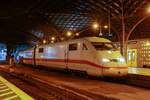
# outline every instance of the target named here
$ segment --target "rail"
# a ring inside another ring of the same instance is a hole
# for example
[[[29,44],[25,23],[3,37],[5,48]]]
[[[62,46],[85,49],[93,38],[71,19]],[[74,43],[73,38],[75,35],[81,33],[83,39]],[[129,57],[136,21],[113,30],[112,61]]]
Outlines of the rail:
[[[127,84],[133,85],[141,87],[150,88],[150,76],[141,75],[137,74],[129,74],[127,77]]]
[[[93,94],[93,93],[78,89],[70,88],[67,87],[54,84],[55,83],[48,82],[37,77],[32,76],[27,74],[20,74],[16,73],[18,74],[12,72],[10,73],[5,71],[5,73],[11,74],[11,76],[15,77],[27,83],[28,83],[34,87],[38,87],[40,90],[45,92],[51,95],[48,97],[46,97],[46,99],[51,100],[118,100],[118,99],[110,97],[105,96],[103,95],[99,95]],[[45,98],[41,95],[37,93],[39,92],[36,92],[37,96],[36,97],[37,100],[45,100]],[[50,98],[55,98],[53,99],[48,99]],[[35,95],[34,93],[33,95]]]

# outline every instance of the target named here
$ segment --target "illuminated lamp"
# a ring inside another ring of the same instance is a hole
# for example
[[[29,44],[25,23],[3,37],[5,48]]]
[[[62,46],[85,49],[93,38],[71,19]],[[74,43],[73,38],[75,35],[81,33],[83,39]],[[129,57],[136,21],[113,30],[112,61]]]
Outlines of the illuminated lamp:
[[[48,41],[45,40],[43,40],[43,44],[44,44]]]
[[[69,38],[72,34],[69,30],[66,35],[67,35]]]

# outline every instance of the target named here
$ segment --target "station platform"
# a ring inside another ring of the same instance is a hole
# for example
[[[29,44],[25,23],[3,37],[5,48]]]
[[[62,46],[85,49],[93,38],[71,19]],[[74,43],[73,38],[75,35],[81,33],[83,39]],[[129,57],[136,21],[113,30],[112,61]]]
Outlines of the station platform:
[[[130,74],[135,74],[138,75],[136,74],[141,75],[150,76],[150,68],[143,68],[133,67],[129,67],[128,72]]]
[[[11,83],[9,82],[1,76],[0,77],[0,100],[34,100],[34,99],[21,90]]]

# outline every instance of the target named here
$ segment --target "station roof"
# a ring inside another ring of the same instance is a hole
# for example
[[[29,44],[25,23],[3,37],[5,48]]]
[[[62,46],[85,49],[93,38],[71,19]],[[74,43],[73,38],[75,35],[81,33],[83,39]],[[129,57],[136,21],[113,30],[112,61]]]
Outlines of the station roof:
[[[134,39],[137,38],[141,38],[150,37],[150,18],[147,11],[149,4],[149,0],[3,0],[0,4],[0,41],[4,42],[19,43],[34,43],[37,41],[41,41],[44,39],[49,39],[52,35],[59,38],[64,37],[64,35],[68,30],[74,33],[83,31],[80,36],[97,36],[97,32],[94,31],[94,35],[91,31],[91,28],[88,28],[93,24],[91,23],[97,22],[101,24],[101,26],[110,24],[110,29],[112,37],[112,40],[117,41],[122,38],[122,23],[121,19],[124,18],[125,20],[125,30],[127,35],[132,27],[138,22],[143,19],[144,19],[133,31],[130,38]],[[109,32],[103,29],[104,32],[108,33]]]

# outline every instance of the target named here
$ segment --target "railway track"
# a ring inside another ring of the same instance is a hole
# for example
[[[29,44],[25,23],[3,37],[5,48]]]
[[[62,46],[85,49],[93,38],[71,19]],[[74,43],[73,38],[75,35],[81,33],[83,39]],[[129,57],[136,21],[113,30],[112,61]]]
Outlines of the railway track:
[[[115,98],[111,98],[108,96],[103,95],[99,94],[100,95],[92,94],[89,90],[88,92],[83,90],[79,88],[75,88],[65,85],[58,86],[53,83],[53,82],[45,80],[44,78],[40,77],[37,75],[24,73],[23,75],[22,71],[20,74],[17,72],[12,72],[11,75],[18,78],[23,81],[30,84],[30,86],[38,87],[37,88],[41,91],[39,92],[34,93],[34,91],[37,91],[33,89],[32,88],[33,92],[28,94],[32,94],[36,99],[37,100],[118,100]],[[143,87],[148,86],[150,82],[148,76],[146,80],[143,77],[137,78],[138,77],[133,75],[133,76],[130,75],[126,77],[128,78],[128,79],[126,83],[122,83],[125,84],[130,85]],[[49,72],[50,71],[36,69],[38,73],[40,71],[42,71],[42,73],[47,73],[48,76]],[[149,83],[140,83],[142,82],[141,79],[145,82],[145,81],[149,82]],[[43,97],[42,92],[48,93]],[[56,74],[57,72],[52,71],[52,73]],[[51,99],[45,98],[48,97],[48,94]],[[65,73],[59,73],[58,74],[62,75]],[[95,80],[95,79],[91,77],[90,79]],[[31,92],[31,89],[30,89],[27,91]],[[114,80],[113,83],[116,83]],[[5,71],[8,72],[8,70]],[[31,68],[30,70],[32,70]],[[110,82],[112,82],[111,80]],[[32,71],[31,72],[32,74]],[[67,75],[68,77],[68,74]],[[97,81],[97,78],[96,79]],[[140,85],[137,85],[138,84]],[[42,99],[39,99],[40,98]]]
[[[22,76],[22,79],[19,75],[19,77],[14,74],[12,74],[5,72],[1,70],[0,71],[0,75],[4,77],[5,79],[10,80],[8,81],[14,84],[18,87],[24,91],[37,100],[58,100],[55,96],[51,94],[46,92],[47,91],[42,90],[36,86],[35,86],[30,82],[24,78]]]
[[[96,95],[86,91],[83,91],[79,89],[75,89],[66,87],[58,86],[53,83],[50,83],[40,79],[36,77],[32,77],[26,74],[21,74],[11,73],[1,70],[0,69],[0,74],[5,78],[7,79],[18,87],[20,88],[37,100],[116,100],[118,99],[106,97],[102,95]]]
[[[150,76],[147,76],[135,74],[129,74],[127,77],[127,84],[137,86],[146,88],[150,88]]]
[[[88,75],[84,73],[70,72],[64,73],[63,71],[59,71],[59,72],[56,70],[48,70],[52,72],[53,71],[57,73],[65,74],[79,77],[84,77],[84,78],[99,80],[99,79],[107,82],[119,83],[129,85],[145,88],[150,88],[150,76],[148,76],[137,74],[128,74],[127,76],[123,77],[118,77],[120,78],[116,77],[115,78],[113,77],[98,77],[88,76]],[[36,69],[38,70],[48,72],[46,68],[44,69],[43,69],[39,67],[39,68]],[[31,66],[30,68],[32,68]]]
[[[82,77],[87,78],[99,80],[99,79],[107,82],[112,82],[130,85],[139,87],[150,88],[150,76],[148,76],[137,74],[129,74],[125,77],[116,78],[108,77],[98,77],[86,76],[88,75],[84,73],[80,73],[74,72],[76,73],[71,72],[67,72],[67,73],[63,71],[61,71],[45,68],[47,67],[40,67],[40,66],[36,68],[37,70],[46,72],[47,74],[50,70],[50,72],[54,72],[63,74],[67,74],[68,76],[68,74],[72,76]],[[26,67],[33,68],[33,67],[34,66],[30,67],[26,65],[25,65]]]

